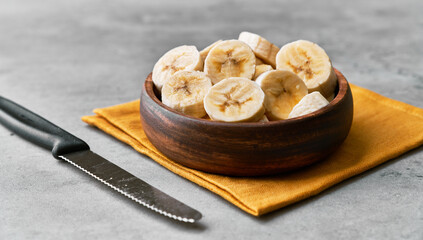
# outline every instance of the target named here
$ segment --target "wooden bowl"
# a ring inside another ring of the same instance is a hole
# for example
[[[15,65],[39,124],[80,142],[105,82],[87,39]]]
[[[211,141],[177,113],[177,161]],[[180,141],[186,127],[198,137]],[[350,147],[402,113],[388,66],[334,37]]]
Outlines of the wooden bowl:
[[[140,106],[141,122],[147,137],[158,150],[170,159],[187,167],[211,173],[235,176],[258,176],[275,174],[294,170],[325,159],[338,148],[347,136],[352,123],[353,111],[353,105],[352,94],[348,82],[342,74],[335,69],[338,80],[338,85],[335,98],[325,107],[315,112],[306,115],[291,119],[267,122],[241,123],[230,123],[218,122],[186,116],[164,105],[159,99],[159,95],[153,84],[151,74],[147,78],[142,89]]]

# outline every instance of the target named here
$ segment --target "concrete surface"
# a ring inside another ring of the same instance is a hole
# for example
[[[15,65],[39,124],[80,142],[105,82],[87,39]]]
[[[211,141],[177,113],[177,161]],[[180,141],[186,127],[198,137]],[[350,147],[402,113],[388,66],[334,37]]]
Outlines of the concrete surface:
[[[248,215],[216,195],[170,172],[127,146],[80,121],[80,117],[91,113],[91,109],[117,104],[138,98],[143,80],[151,70],[155,61],[170,48],[184,44],[193,44],[201,48],[218,39],[236,38],[241,31],[248,30],[262,35],[279,45],[298,39],[307,39],[319,43],[329,54],[335,67],[341,70],[350,82],[365,87],[381,94],[423,108],[423,2],[419,0],[393,1],[247,1],[140,1],[60,0],[41,1],[1,0],[0,5],[0,94],[14,100],[87,141],[93,150],[150,183],[202,212],[204,217],[199,224],[193,225],[179,223],[155,214],[120,196],[73,167],[54,159],[50,153],[23,140],[0,126],[0,239],[423,239],[423,153],[421,147],[363,174],[346,181],[315,197],[259,218]]]

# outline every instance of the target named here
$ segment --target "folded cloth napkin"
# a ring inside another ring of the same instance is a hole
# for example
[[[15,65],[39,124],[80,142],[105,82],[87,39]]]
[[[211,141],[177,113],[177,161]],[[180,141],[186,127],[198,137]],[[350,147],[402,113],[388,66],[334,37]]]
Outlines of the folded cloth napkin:
[[[323,161],[293,173],[266,177],[231,177],[206,173],[188,168],[174,162],[160,153],[148,140],[140,123],[139,100],[110,107],[93,110],[96,116],[86,116],[81,119],[89,124],[97,127],[105,132],[130,145],[139,152],[148,156],[171,171],[216,193],[245,211],[253,215],[258,216],[275,210],[317,194],[330,187],[350,177],[363,172],[399,155],[419,146],[423,143],[423,109],[390,99],[360,87],[350,84],[352,90],[354,102],[354,114],[352,126],[349,134],[345,141],[335,153]]]

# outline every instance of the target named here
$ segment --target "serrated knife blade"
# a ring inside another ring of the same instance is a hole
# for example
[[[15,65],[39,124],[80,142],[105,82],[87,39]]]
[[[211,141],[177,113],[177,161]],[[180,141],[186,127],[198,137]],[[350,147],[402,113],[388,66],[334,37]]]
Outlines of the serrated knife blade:
[[[0,123],[12,131],[24,138],[38,145],[51,150],[53,155],[58,159],[62,159],[132,200],[156,212],[173,219],[185,222],[193,223],[202,218],[202,214],[196,210],[173,198],[102,157],[91,151],[85,142],[62,129],[38,115],[19,105],[5,98],[0,96]]]
[[[108,186],[127,197],[140,204],[154,211],[176,220],[193,223],[201,218],[201,214],[198,211],[187,206],[181,202],[173,198],[147,183],[100,156],[89,150],[62,155],[58,157],[69,163]]]

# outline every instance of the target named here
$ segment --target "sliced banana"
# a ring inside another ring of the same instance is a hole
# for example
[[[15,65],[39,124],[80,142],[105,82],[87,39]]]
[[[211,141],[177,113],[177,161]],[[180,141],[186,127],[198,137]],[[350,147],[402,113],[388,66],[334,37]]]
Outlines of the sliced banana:
[[[256,83],[247,78],[233,77],[231,78],[225,79],[214,85],[205,96],[204,103],[205,110],[212,120],[228,122],[249,122],[247,121],[255,122],[259,120],[263,117],[265,110],[263,104],[265,96],[264,93]]]
[[[170,50],[163,55],[154,66],[152,75],[152,79],[157,89],[161,91],[164,83],[169,80],[171,76],[175,73],[179,71],[186,70],[188,71],[193,70],[202,70],[203,66],[203,62],[201,58],[200,54],[195,46],[189,46],[183,45]]]
[[[248,44],[251,48],[257,57],[261,59],[264,62],[271,65],[274,69],[276,66],[276,56],[279,51],[279,48],[264,38],[256,34],[248,32],[241,32],[238,39]]]
[[[332,64],[326,52],[318,45],[312,42],[304,40],[297,40],[299,41],[292,42],[283,46],[276,56],[276,69],[288,70],[298,75],[306,84],[310,93],[318,90],[324,97],[329,97],[334,93],[337,82],[337,78],[332,66]]]
[[[276,120],[287,119],[289,114],[293,108],[308,92],[307,88],[305,84],[298,76],[293,73],[289,71],[279,70],[272,70],[266,72],[262,74],[257,78],[255,82],[261,87],[264,92],[266,97],[264,104],[266,110],[266,114],[270,120]]]
[[[208,78],[206,74],[202,72],[192,71],[179,71],[172,76],[169,80],[164,83],[162,90],[162,102],[167,106],[185,114],[191,116],[200,118],[206,115],[203,100],[207,92],[208,92],[212,85],[210,78]]]
[[[329,104],[329,103],[325,97],[318,92],[313,92],[309,94],[308,94],[302,98],[300,102],[294,107],[288,117],[289,118],[294,118],[300,116],[305,115],[318,110],[324,107]]]
[[[255,58],[254,54],[249,46],[245,43],[241,41],[237,40],[227,40],[219,43],[211,49],[205,60],[204,71],[211,79],[213,84],[215,84],[224,79],[231,77],[241,77],[245,78],[252,79],[255,69]]]
[[[267,118],[265,114],[258,122],[269,122],[268,118]]]
[[[258,76],[259,76],[263,73],[274,69],[272,67],[271,65],[263,64],[259,64],[261,65],[256,65],[255,69],[255,73],[253,77],[253,80],[256,80]]]
[[[212,48],[221,42],[223,41],[221,40],[219,40],[215,42],[205,48],[204,49],[200,51],[200,55],[203,61],[204,62],[208,54]]]

